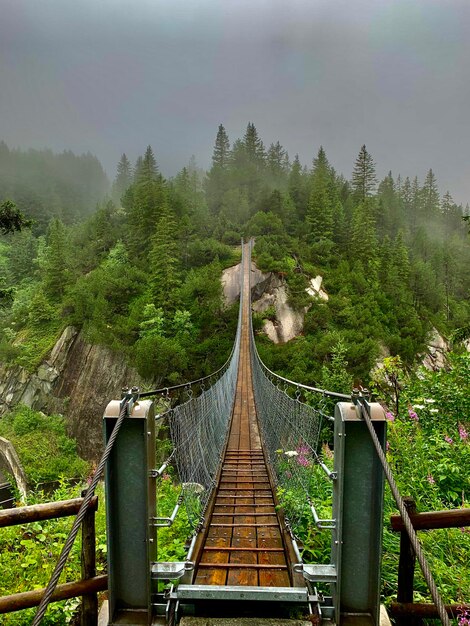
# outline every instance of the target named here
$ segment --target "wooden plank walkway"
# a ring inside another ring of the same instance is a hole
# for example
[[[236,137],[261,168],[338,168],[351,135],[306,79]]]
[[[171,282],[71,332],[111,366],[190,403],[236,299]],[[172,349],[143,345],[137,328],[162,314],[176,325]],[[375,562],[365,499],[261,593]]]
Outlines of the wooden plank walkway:
[[[195,585],[245,585],[279,587],[292,586],[286,554],[260,438],[254,399],[250,356],[249,297],[249,282],[250,264],[246,263],[243,282],[244,302],[242,313],[242,327],[240,357],[236,393],[228,441],[219,481],[204,539],[200,558],[196,568]],[[245,258],[249,258],[248,249]]]

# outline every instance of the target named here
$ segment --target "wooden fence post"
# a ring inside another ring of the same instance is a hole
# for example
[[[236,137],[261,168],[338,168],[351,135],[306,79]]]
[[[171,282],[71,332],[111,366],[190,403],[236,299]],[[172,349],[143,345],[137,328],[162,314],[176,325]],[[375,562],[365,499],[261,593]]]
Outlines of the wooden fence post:
[[[81,571],[82,579],[89,579],[96,577],[96,551],[95,528],[95,512],[93,508],[89,508],[82,522],[82,539],[81,562]],[[97,592],[82,596],[81,619],[81,626],[97,626],[98,614],[98,603]],[[87,492],[83,491],[82,497]]]
[[[400,548],[398,572],[398,581],[397,602],[402,603],[413,603],[413,590],[416,555],[405,529],[400,532]],[[409,616],[401,616],[396,619],[397,626],[416,626],[422,621],[418,618]],[[404,501],[408,514],[411,516],[416,513],[416,505],[414,501],[411,497],[404,497]]]

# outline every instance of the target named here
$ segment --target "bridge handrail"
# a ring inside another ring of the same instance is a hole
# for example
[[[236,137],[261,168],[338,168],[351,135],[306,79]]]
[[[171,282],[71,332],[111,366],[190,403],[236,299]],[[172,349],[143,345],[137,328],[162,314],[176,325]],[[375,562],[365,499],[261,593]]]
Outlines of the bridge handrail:
[[[286,378],[274,372],[267,367],[262,360],[257,349],[253,333],[253,342],[254,352],[263,369],[271,376],[282,382],[287,383],[297,388],[321,394],[323,396],[335,398],[343,400],[351,400],[351,394],[344,394],[310,386]]]

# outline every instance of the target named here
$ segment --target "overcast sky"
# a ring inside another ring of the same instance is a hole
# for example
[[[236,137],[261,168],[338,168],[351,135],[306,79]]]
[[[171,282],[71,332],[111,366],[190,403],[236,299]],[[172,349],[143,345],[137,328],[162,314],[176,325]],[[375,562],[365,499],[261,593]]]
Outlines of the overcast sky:
[[[112,178],[122,151],[133,160],[151,143],[163,174],[173,175],[195,155],[199,165],[208,168],[218,124],[223,122],[231,140],[242,136],[249,121],[253,121],[266,145],[279,140],[293,158],[296,152],[308,166],[322,144],[335,169],[349,177],[358,151],[364,142],[375,160],[380,177],[388,171],[423,178],[430,167],[435,171],[442,194],[449,188],[457,202],[470,203],[470,0],[0,0],[0,137],[11,147],[49,147],[55,150],[91,151],[100,159]]]

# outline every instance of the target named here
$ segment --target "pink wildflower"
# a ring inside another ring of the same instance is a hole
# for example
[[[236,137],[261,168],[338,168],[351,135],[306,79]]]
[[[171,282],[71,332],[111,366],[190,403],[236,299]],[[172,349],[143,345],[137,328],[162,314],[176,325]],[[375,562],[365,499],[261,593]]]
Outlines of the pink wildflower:
[[[414,410],[410,408],[409,410],[408,408],[408,413],[410,418],[415,421],[419,421],[419,417],[418,416]]]
[[[459,607],[458,609],[457,620],[458,626],[470,626],[470,611],[466,609],[463,607]]]
[[[296,449],[299,455],[304,456],[309,454],[310,453],[310,449],[308,445],[304,444],[300,444]]]
[[[385,416],[387,421],[393,422],[395,419],[395,417],[393,413],[389,411],[385,413]]]
[[[388,440],[386,443],[386,452],[389,452],[390,448],[390,444]]]
[[[165,473],[163,473],[162,476],[162,480],[169,481],[167,480],[171,480],[171,478],[169,474]]]
[[[427,477],[428,482],[431,484],[435,484],[435,480],[433,476],[431,475],[433,474],[428,474]]]
[[[444,438],[447,443],[451,445],[454,443],[452,438],[447,435],[446,434],[445,438]]]
[[[309,462],[307,458],[304,456],[300,455],[299,457],[298,455],[297,462],[298,464],[304,467],[308,467],[309,466]]]
[[[469,435],[468,431],[467,431],[463,425],[459,423],[459,436],[462,441],[466,441],[468,439]]]

